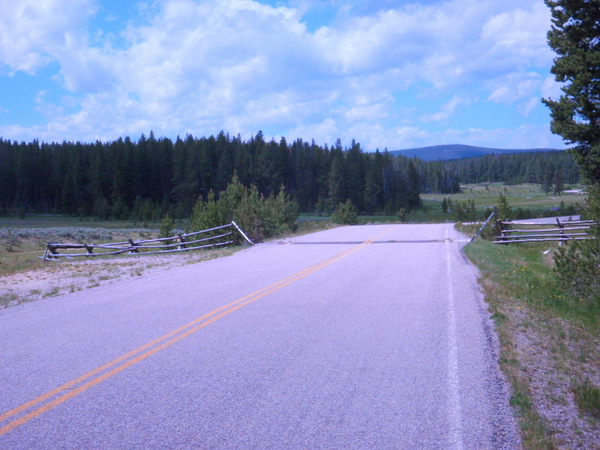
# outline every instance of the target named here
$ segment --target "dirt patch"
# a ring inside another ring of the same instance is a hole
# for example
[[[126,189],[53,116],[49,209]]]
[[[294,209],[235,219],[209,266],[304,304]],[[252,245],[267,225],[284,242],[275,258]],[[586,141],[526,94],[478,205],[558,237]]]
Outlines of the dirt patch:
[[[37,301],[55,296],[103,286],[127,277],[140,277],[156,272],[212,259],[231,254],[235,250],[227,249],[222,250],[194,251],[187,253],[157,255],[121,256],[112,258],[104,257],[96,259],[48,261],[37,268],[0,277],[0,308],[6,308],[28,302]]]

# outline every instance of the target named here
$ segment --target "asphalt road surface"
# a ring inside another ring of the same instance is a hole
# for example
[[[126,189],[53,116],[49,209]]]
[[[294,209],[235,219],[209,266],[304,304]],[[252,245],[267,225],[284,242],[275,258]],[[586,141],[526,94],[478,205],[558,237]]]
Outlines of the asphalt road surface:
[[[345,227],[248,248],[230,257],[209,261],[0,311],[0,448],[288,448],[459,449],[518,448],[520,444],[505,385],[497,368],[493,329],[477,283],[477,273],[460,251],[466,240],[449,225],[379,225]]]

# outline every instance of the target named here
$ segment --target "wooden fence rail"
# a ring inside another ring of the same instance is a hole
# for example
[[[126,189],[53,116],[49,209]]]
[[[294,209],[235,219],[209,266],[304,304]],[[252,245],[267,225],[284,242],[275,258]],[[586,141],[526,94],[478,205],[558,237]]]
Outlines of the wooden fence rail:
[[[559,241],[562,245],[565,241],[576,240],[581,240],[593,238],[589,233],[590,227],[599,225],[594,221],[589,220],[563,221],[556,219],[556,224],[525,223],[523,222],[516,223],[497,221],[500,234],[494,242],[496,244],[504,244],[530,242]],[[511,228],[516,225],[520,228]],[[536,228],[526,228],[532,226]]]
[[[253,243],[243,232],[233,220],[230,224],[186,234],[179,234],[169,237],[134,241],[130,239],[123,242],[96,244],[48,243],[42,260],[56,260],[64,258],[93,257],[97,256],[116,255],[125,253],[136,254],[153,254],[178,252],[208,248],[224,247],[234,243],[233,236],[234,229],[238,231],[246,241]]]

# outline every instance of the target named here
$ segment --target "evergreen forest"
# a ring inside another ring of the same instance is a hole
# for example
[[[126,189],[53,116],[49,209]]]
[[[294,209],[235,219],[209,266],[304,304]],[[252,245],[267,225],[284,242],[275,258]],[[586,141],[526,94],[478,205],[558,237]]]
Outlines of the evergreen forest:
[[[576,184],[581,182],[580,171],[571,154],[566,151],[544,151],[540,152],[530,152],[510,154],[495,154],[452,161],[446,164],[446,168],[457,175],[461,183],[503,182],[509,184],[533,183],[542,185],[544,189],[549,192],[549,188],[557,184]]]
[[[332,212],[336,206],[349,200],[359,213],[368,214],[378,213],[395,214],[401,209],[409,210],[420,207],[420,193],[455,193],[460,191],[460,183],[494,181],[552,183],[557,179],[566,184],[579,182],[578,169],[567,152],[555,152],[507,155],[494,155],[458,161],[429,161],[392,155],[386,151],[365,152],[355,140],[347,149],[342,147],[340,140],[330,147],[299,139],[290,144],[284,139],[266,141],[261,132],[247,141],[222,132],[215,136],[198,138],[188,135],[183,139],[157,138],[151,133],[134,141],[128,137],[109,142],[84,143],[76,142],[48,143],[11,141],[0,138],[0,214],[26,213],[75,215],[86,217],[144,220],[158,219],[168,215],[177,218],[189,218],[198,199],[206,199],[225,190],[235,175],[242,185],[256,187],[260,195],[267,197],[277,195],[282,186],[301,212]]]

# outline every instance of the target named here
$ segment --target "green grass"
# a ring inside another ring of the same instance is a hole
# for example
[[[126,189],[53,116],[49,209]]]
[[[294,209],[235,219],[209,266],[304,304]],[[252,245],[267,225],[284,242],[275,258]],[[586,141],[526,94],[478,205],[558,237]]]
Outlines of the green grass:
[[[122,229],[134,229],[145,228],[155,230],[160,229],[161,221],[141,221],[119,220],[100,220],[90,217],[79,217],[59,215],[28,215],[23,218],[0,216],[0,228],[13,228],[17,229],[26,228],[59,228],[64,227],[83,228]],[[190,220],[176,220],[173,227],[185,229]]]
[[[583,413],[587,413],[600,420],[600,389],[592,384],[588,379],[583,382],[573,387],[573,391],[575,395],[575,399],[579,408]]]
[[[557,448],[552,432],[538,412],[532,397],[532,383],[559,383],[563,380],[571,379],[574,387],[564,386],[565,390],[573,393],[581,411],[595,417],[600,412],[598,389],[587,381],[587,371],[591,370],[596,374],[600,373],[600,363],[596,340],[600,330],[600,313],[597,308],[580,302],[566,294],[553,271],[553,254],[557,248],[556,244],[540,243],[512,245],[497,245],[479,239],[465,248],[465,253],[480,269],[482,284],[501,345],[500,365],[512,387],[511,404],[520,423],[524,448]],[[539,353],[549,355],[545,362],[548,366],[547,372],[538,375],[549,379],[535,380],[528,366],[528,357],[516,335],[538,336],[537,343],[542,342]],[[546,393],[547,397],[543,401],[549,404],[565,399],[557,399]]]
[[[534,184],[506,185],[499,183],[484,184],[462,185],[462,193],[446,195],[442,194],[420,194],[424,205],[431,210],[441,210],[441,204],[444,198],[449,198],[454,202],[458,201],[465,202],[474,200],[480,217],[484,211],[497,205],[499,194],[503,194],[512,208],[521,208],[529,210],[538,216],[553,208],[560,207],[562,201],[566,207],[585,203],[585,194],[581,193],[576,194],[566,193],[559,195],[549,195],[543,192],[540,185]],[[572,189],[582,189],[582,186],[571,186]],[[449,217],[453,215],[448,212]]]
[[[476,263],[484,275],[498,284],[499,291],[495,294],[516,299],[538,310],[564,319],[577,321],[592,329],[600,331],[599,322],[599,311],[594,305],[584,304],[569,296],[560,285],[553,269],[553,255],[557,248],[557,243],[537,243],[505,245],[494,245],[487,241],[477,240],[465,249],[466,254]]]
[[[11,292],[0,292],[0,309],[6,308],[18,298],[19,297],[15,294]]]
[[[473,200],[475,204],[477,220],[483,220],[487,218],[490,210],[497,206],[500,192],[504,195],[513,211],[520,208],[525,216],[540,217],[551,215],[560,215],[560,211],[553,211],[562,206],[566,208],[585,204],[586,198],[585,193],[564,193],[560,195],[549,195],[543,192],[540,185],[535,184],[505,185],[501,183],[479,184],[462,186],[462,192],[457,194],[421,194],[422,208],[408,212],[407,223],[436,223],[453,222],[457,220],[453,211],[442,212],[442,202],[444,198],[457,202],[467,203]],[[400,222],[397,215],[374,214],[370,215],[359,216],[359,224],[376,223]],[[582,186],[572,186],[573,189],[582,189]]]
[[[486,294],[486,299],[492,311],[501,345],[500,365],[512,387],[512,393],[510,401],[520,425],[524,448],[552,448],[553,444],[545,424],[533,404],[530,392],[530,383],[520,362],[513,336],[513,317],[523,306],[523,302],[531,301],[536,302],[540,301],[544,294],[534,289],[541,287],[545,294],[553,295],[553,283],[548,279],[549,271],[545,268],[534,277],[532,272],[540,267],[539,257],[529,249],[523,251],[523,247],[494,245],[485,241],[476,241],[466,247],[466,254],[479,268],[482,274],[482,281]],[[532,270],[531,263],[536,268]]]

